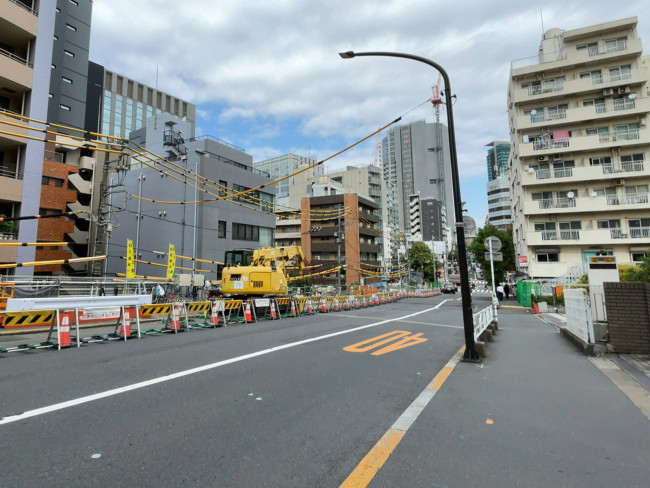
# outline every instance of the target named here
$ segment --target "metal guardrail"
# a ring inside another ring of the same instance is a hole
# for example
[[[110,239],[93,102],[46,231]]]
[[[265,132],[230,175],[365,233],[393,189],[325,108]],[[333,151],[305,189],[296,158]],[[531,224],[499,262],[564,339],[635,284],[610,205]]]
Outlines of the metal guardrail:
[[[474,340],[478,340],[480,336],[488,327],[495,319],[494,310],[494,306],[489,306],[484,309],[474,314],[473,313],[474,329]]]
[[[0,54],[9,58],[24,65],[30,67],[28,68],[33,68],[33,64],[29,62],[23,58],[17,56],[12,53],[1,48],[0,49]]]

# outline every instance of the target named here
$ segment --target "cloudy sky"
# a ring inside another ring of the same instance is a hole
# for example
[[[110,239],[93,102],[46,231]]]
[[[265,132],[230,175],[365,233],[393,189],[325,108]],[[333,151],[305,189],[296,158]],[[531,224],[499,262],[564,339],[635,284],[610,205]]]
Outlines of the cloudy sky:
[[[650,45],[650,10],[647,0],[534,1],[486,0],[328,0],[324,2],[301,0],[94,0],[90,58],[121,74],[155,87],[158,69],[158,89],[197,104],[197,134],[208,134],[234,143],[259,161],[290,152],[323,159],[408,112],[403,121],[435,121],[433,108],[427,101],[439,76],[433,68],[411,60],[381,57],[367,57],[343,60],[337,54],[344,51],[390,51],[414,54],[434,60],[448,72],[456,101],[453,109],[461,178],[461,194],[471,215],[481,227],[487,213],[486,182],[486,144],[495,140],[508,140],[506,93],[511,61],[536,55],[543,31],[555,27],[566,30],[637,15],[638,29],[646,54]],[[376,137],[327,163],[326,173],[347,166],[373,163]],[[447,122],[443,111],[440,121]]]

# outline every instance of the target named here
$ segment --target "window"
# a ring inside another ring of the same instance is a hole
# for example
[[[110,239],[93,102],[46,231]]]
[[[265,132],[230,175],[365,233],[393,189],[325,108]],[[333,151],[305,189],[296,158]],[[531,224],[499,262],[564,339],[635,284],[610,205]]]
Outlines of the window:
[[[613,52],[618,51],[625,50],[627,46],[627,36],[619,37],[618,38],[608,39],[605,40],[605,52]]]
[[[220,221],[222,220],[218,221],[218,238],[226,239],[226,221]]]
[[[41,184],[44,185],[49,185],[49,177],[45,176],[42,176],[42,180]]]
[[[599,165],[603,166],[608,165],[606,166],[611,166],[612,162],[611,157],[607,156],[603,156],[605,157],[594,157],[590,158],[590,165],[592,166]]]
[[[542,240],[550,240],[557,239],[555,222],[539,222],[534,224],[534,228],[536,232],[542,232]]]
[[[71,107],[63,104],[60,104],[60,108],[65,111],[71,111]]]
[[[69,3],[75,6],[78,6],[78,1],[76,0],[69,0]]]
[[[219,193],[218,191],[219,196],[226,196],[228,192],[227,191],[227,182],[224,180],[219,180],[219,188],[220,186]]]
[[[646,252],[640,251],[631,251],[631,260],[634,262],[641,262],[644,257],[646,256]]]
[[[78,31],[76,27],[69,24],[66,24],[66,28],[74,32]]]
[[[563,162],[553,163],[554,175],[556,178],[561,177],[571,177],[573,174],[573,169],[575,165],[574,161],[561,161]]]
[[[610,219],[608,220],[601,220],[597,221],[597,228],[600,229],[618,229],[621,227],[620,220],[616,219]]]
[[[579,74],[580,79],[584,79],[589,78],[592,80],[592,84],[601,84],[603,81],[601,70],[595,70],[593,71],[583,72]]]
[[[628,140],[639,139],[639,131],[640,123],[631,123],[629,124],[617,125],[615,129],[616,131],[616,136],[618,140]]]
[[[631,65],[616,66],[618,67],[609,68],[610,81],[615,81],[626,80],[631,78]]]
[[[62,77],[62,81],[69,84],[72,84],[73,82],[72,80],[66,77]]]
[[[577,51],[588,51],[589,56],[598,54],[598,44],[597,42],[594,42],[590,43],[580,44],[576,46]]]
[[[559,262],[559,250],[540,250],[536,252],[537,262]]]
[[[63,187],[64,181],[63,179],[57,178],[53,178],[56,187]]]
[[[237,240],[258,241],[259,239],[259,227],[251,225],[236,223],[232,223],[232,238]]]
[[[75,56],[75,54],[67,50],[64,50],[64,54],[72,58],[76,57]]]
[[[560,236],[561,240],[578,240],[580,237],[581,221],[569,221],[567,222],[559,222]]]

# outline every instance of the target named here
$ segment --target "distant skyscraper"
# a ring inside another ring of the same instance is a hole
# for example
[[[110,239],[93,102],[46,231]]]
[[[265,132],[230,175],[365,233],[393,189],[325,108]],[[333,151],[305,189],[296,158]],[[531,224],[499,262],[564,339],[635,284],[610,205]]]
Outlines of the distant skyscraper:
[[[511,201],[510,190],[508,176],[508,163],[510,152],[510,143],[502,141],[495,141],[486,145],[488,148],[487,159],[488,181],[487,186],[488,208],[488,215],[487,219],[489,223],[501,229],[504,229],[512,224]]]
[[[281,156],[253,163],[254,168],[269,173],[274,181],[294,173],[299,169],[316,164],[317,160],[315,158],[307,157],[290,153]],[[275,185],[276,195],[276,204],[280,206],[289,206],[289,188],[297,182],[293,176]],[[313,178],[324,175],[324,169],[322,165],[315,167],[308,171],[306,176]]]
[[[488,144],[487,165],[488,177],[488,181],[492,181],[501,175],[507,175],[508,161],[510,150],[510,143],[503,141],[496,141]]]

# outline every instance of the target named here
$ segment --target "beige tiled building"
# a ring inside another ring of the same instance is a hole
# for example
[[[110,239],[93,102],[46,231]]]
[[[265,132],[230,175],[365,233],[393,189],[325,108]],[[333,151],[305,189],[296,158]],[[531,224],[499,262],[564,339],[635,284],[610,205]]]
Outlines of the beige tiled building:
[[[512,148],[509,163],[509,181],[512,194],[513,236],[520,269],[537,278],[552,278],[580,268],[594,255],[613,255],[618,263],[636,262],[650,247],[650,207],[648,196],[650,181],[650,133],[648,127],[650,107],[647,65],[650,57],[643,56],[641,39],[637,36],[637,18],[633,17],[568,31],[553,28],[545,33],[536,56],[512,62],[508,94],[508,108]]]

